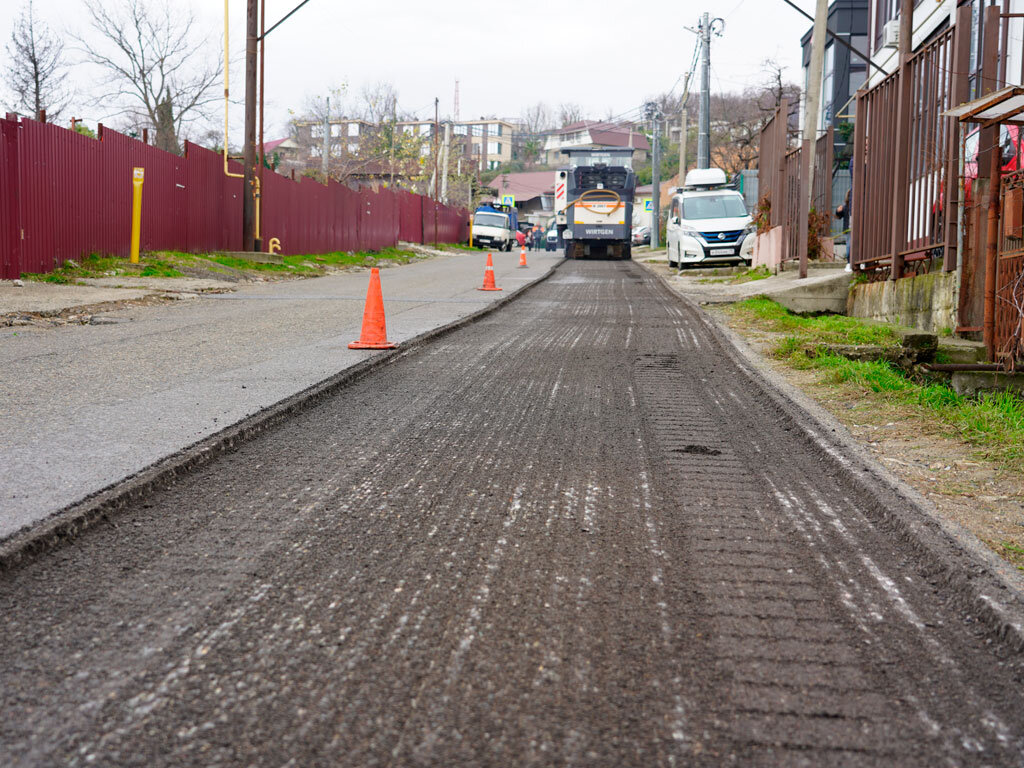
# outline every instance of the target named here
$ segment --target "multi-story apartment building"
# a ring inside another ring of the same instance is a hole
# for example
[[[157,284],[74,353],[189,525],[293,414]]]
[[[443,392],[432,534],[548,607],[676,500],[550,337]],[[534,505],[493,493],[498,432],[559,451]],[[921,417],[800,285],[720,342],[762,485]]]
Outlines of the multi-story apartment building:
[[[478,120],[460,121],[453,122],[453,137],[457,142],[460,137],[465,137],[466,154],[476,163],[480,162],[481,154],[484,155],[483,170],[491,170],[509,163],[513,158],[513,142],[517,126],[510,121],[493,118],[488,119],[482,118]],[[433,120],[418,120],[414,121],[398,121],[399,129],[407,133],[419,135],[432,142],[434,126]],[[429,155],[431,145],[427,144],[422,151]],[[440,127],[442,137],[444,129],[445,120]]]
[[[376,134],[377,126],[361,119],[347,118],[332,118],[329,122],[330,129],[329,150],[331,157],[340,158],[357,154],[361,145],[368,137]],[[296,134],[295,141],[300,147],[306,150],[311,157],[318,158],[322,156],[324,141],[324,121],[299,120],[294,122]]]

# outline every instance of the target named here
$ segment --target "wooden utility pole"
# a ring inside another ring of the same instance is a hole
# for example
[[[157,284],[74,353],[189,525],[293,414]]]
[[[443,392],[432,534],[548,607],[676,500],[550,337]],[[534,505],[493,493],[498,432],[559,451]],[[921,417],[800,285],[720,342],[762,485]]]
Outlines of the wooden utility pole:
[[[896,146],[893,179],[893,213],[890,243],[891,259],[890,279],[897,280],[902,276],[904,264],[903,252],[907,238],[909,179],[910,116],[912,93],[909,68],[909,61],[912,45],[914,0],[901,0],[899,35],[899,67],[898,72],[896,130],[893,138]]]
[[[802,149],[801,154],[801,178],[805,186],[799,201],[800,205],[798,223],[799,278],[807,277],[808,264],[809,213],[813,196],[814,180],[814,169],[822,85],[822,76],[827,30],[828,0],[817,0],[815,19],[812,41],[812,51],[805,102]]]
[[[246,48],[245,63],[245,103],[243,203],[242,207],[243,251],[253,251],[255,246],[255,197],[257,166],[256,138],[257,116],[257,59],[258,23],[258,0],[247,0]]]

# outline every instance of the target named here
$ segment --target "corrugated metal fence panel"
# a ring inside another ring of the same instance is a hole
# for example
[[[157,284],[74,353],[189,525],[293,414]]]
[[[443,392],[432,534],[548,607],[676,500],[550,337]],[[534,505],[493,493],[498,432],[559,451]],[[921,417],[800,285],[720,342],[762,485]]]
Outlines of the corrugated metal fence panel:
[[[422,208],[424,197],[403,190],[398,192],[400,203],[400,239],[407,242],[423,244],[423,215]]]
[[[17,279],[20,274],[20,236],[18,208],[19,198],[17,193],[18,185],[17,137],[18,125],[15,121],[0,120],[0,279]]]
[[[48,272],[68,259],[76,259],[93,252],[123,256],[129,253],[133,166],[145,168],[141,249],[203,252],[241,249],[241,179],[224,177],[221,155],[187,142],[184,157],[168,153],[106,128],[98,141],[54,125],[24,119],[0,121],[0,266],[4,277],[16,277],[22,272]],[[405,191],[388,190],[356,192],[333,181],[326,186],[305,178],[298,182],[266,172],[262,198],[264,243],[279,237],[283,252],[294,254],[338,251],[378,250],[396,245],[397,240],[455,242],[468,239],[467,214]],[[232,172],[242,171],[237,163],[231,162]]]

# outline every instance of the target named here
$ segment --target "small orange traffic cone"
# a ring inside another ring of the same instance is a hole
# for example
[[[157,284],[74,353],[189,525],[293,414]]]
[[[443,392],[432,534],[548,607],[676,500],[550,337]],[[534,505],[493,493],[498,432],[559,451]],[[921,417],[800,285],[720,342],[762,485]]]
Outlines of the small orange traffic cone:
[[[524,244],[521,248],[520,260],[519,264],[519,268],[526,268],[529,266],[527,265],[526,248]]]
[[[484,280],[483,286],[477,290],[488,291],[501,291],[502,289],[496,286],[493,269],[492,255],[488,253],[487,261],[485,269]]]
[[[392,349],[398,346],[386,339],[386,324],[379,273],[379,269],[373,268],[371,272],[364,313],[360,339],[349,344],[350,349]]]

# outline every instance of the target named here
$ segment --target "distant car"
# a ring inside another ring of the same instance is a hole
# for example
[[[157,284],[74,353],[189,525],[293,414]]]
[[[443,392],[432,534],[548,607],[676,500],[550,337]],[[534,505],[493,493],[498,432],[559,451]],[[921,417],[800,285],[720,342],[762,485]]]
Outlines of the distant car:
[[[551,227],[546,233],[545,238],[545,249],[548,251],[553,251],[558,249],[558,232],[555,227]]]
[[[632,229],[631,241],[633,245],[639,245],[650,244],[651,240],[651,230],[649,226],[639,226]]]

